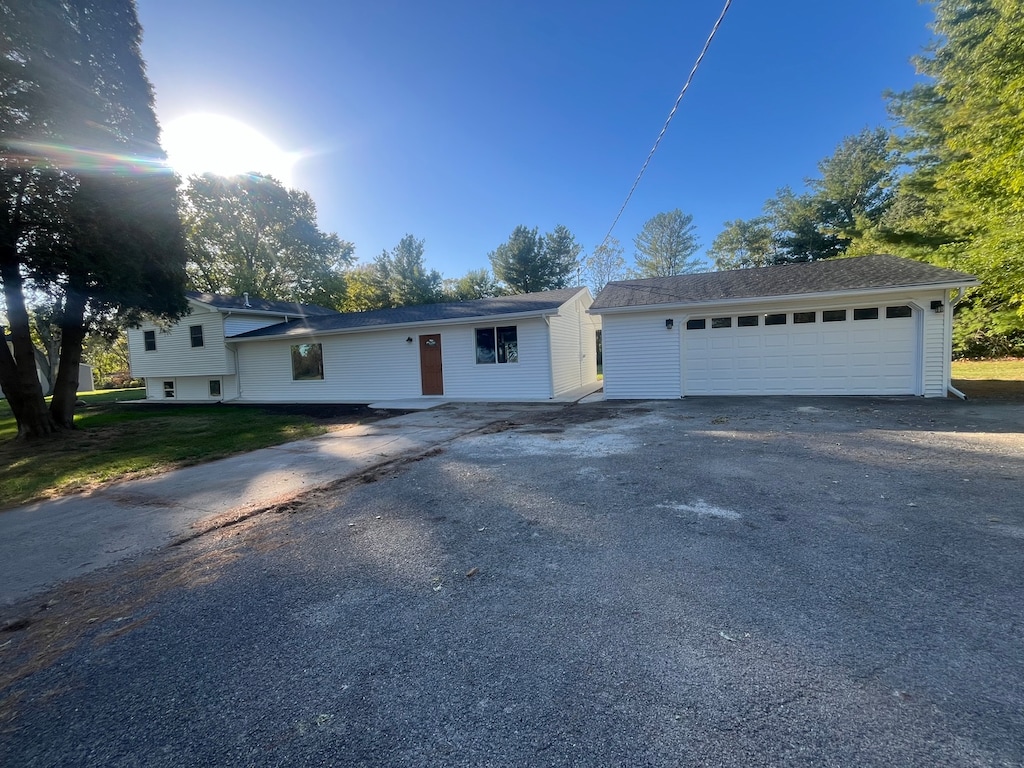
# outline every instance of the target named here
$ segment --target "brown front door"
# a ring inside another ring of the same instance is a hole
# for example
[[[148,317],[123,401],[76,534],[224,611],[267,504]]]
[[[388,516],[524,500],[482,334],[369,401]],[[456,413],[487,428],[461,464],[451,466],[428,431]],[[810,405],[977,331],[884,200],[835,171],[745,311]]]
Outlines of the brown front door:
[[[420,335],[419,340],[421,368],[422,395],[444,395],[443,382],[441,344],[441,334]]]

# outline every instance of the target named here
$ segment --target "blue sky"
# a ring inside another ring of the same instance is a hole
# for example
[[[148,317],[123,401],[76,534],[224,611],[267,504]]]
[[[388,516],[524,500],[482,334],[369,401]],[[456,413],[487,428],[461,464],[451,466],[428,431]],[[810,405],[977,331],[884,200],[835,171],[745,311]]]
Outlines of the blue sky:
[[[434,0],[300,0],[290,3],[231,0],[138,0],[146,62],[163,124],[195,111],[222,114],[250,125],[287,151],[302,153],[291,183],[314,196],[322,228],[355,243],[357,257],[366,262],[410,233],[426,241],[426,263],[451,278],[488,265],[487,255],[520,223],[547,231],[564,223],[588,252],[601,241],[620,208],[725,0],[585,2],[578,0]],[[784,184],[799,188],[844,136],[887,122],[883,91],[907,89],[917,78],[910,60],[930,40],[931,7],[913,0],[861,0],[855,3],[814,0],[735,0],[633,199],[613,233],[631,258],[633,238],[648,217],[677,207],[693,216],[702,245],[708,247],[726,220],[757,215],[764,201]]]

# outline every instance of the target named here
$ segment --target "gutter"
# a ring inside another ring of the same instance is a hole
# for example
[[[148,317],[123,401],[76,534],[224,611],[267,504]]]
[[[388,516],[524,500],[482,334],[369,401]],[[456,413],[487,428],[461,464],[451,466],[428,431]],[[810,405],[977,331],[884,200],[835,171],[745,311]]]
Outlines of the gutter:
[[[702,308],[728,307],[756,303],[760,305],[793,302],[800,302],[838,298],[852,298],[863,295],[876,295],[903,294],[913,290],[955,289],[962,293],[963,288],[980,285],[978,280],[966,283],[962,281],[936,284],[913,284],[894,286],[855,288],[803,293],[775,295],[771,296],[757,295],[734,298],[723,298],[698,301],[692,300],[678,300],[669,302],[610,307],[591,307],[588,312],[596,315],[638,312],[660,312],[674,310],[698,310]]]
[[[958,286],[955,290],[955,294],[950,297],[949,303],[950,340],[955,306],[963,297],[965,292],[963,286]],[[951,370],[950,371],[950,376],[947,382],[947,394],[952,394],[965,402],[968,399],[965,393],[955,387],[952,383]]]

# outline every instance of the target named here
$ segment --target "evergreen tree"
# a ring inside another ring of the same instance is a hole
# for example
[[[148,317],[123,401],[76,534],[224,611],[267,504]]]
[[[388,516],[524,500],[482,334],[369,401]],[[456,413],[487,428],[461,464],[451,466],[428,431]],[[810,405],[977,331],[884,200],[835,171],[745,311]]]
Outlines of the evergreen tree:
[[[702,271],[701,261],[693,257],[700,247],[695,234],[696,229],[692,216],[676,209],[672,211],[657,214],[646,222],[641,231],[634,239],[637,276],[642,278],[668,276]]]
[[[560,225],[551,232],[541,236],[536,228],[531,229],[519,224],[514,230],[507,241],[488,255],[495,278],[502,283],[509,293],[519,294],[563,288],[570,285],[578,269],[578,257],[581,249],[568,229]]]

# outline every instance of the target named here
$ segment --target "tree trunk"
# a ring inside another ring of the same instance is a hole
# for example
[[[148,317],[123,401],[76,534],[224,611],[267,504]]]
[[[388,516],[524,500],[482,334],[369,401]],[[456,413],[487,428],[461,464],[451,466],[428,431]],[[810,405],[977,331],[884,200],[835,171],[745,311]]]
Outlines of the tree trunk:
[[[56,425],[69,429],[74,429],[74,411],[79,383],[79,374],[83,345],[86,333],[84,318],[86,303],[85,295],[69,286],[67,290],[61,324],[60,360],[49,411]]]
[[[23,282],[17,258],[12,247],[5,245],[0,256],[0,273],[10,326],[10,340],[14,346],[13,358],[10,354],[0,355],[0,364],[5,368],[2,380],[18,425],[18,438],[32,438],[41,437],[55,432],[57,428],[47,409],[35,364],[35,350],[31,337],[29,318],[24,299]],[[14,398],[6,388],[8,380],[15,389]],[[9,368],[13,361],[14,369]]]

